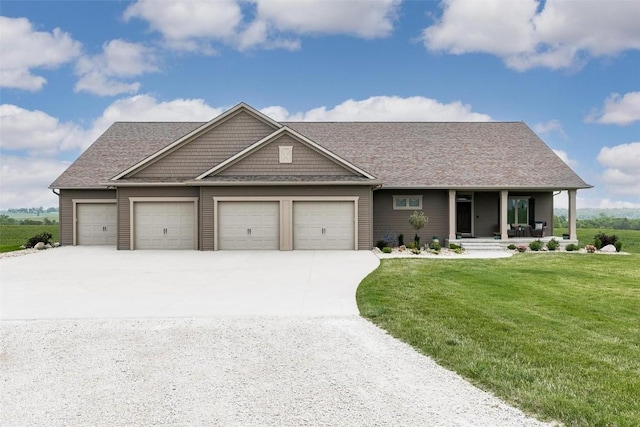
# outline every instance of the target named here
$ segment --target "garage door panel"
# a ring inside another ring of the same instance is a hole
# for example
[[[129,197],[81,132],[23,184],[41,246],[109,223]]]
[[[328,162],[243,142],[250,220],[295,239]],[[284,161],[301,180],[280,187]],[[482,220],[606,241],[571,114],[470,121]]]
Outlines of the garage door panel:
[[[77,239],[76,244],[81,245],[115,245],[117,232],[117,209],[115,203],[78,203],[76,206],[76,227]]]
[[[220,250],[278,250],[280,245],[279,236],[279,217],[280,207],[279,202],[232,202],[218,202],[218,245]]]
[[[195,216],[195,204],[191,202],[135,202],[134,209],[135,249],[195,249],[195,231],[196,227]]]
[[[293,202],[293,218],[294,228],[293,232],[294,244],[294,249],[309,250],[320,250],[324,249],[339,250],[354,250],[355,217],[355,207],[353,202],[336,201],[298,202]]]

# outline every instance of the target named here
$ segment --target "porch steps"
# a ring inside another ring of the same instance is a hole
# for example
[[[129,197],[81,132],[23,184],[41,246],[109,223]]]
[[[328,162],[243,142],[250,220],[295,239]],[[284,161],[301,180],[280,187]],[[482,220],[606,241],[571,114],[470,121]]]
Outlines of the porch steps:
[[[485,241],[477,242],[466,241],[462,241],[461,246],[467,251],[503,251],[504,249],[499,242],[489,242]]]

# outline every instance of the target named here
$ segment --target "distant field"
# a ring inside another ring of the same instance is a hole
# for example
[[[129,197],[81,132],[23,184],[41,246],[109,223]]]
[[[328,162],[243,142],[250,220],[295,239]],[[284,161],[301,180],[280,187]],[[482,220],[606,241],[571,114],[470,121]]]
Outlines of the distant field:
[[[59,225],[0,225],[0,252],[7,252],[19,249],[19,247],[25,243],[27,239],[36,235],[46,232],[51,233],[53,237],[52,241],[59,241]]]
[[[616,230],[612,229],[578,228],[577,233],[580,244],[581,247],[588,244],[592,244],[594,236],[599,233],[602,232],[609,235],[614,234],[617,236],[622,243],[621,251],[632,253],[640,253],[640,230]],[[564,233],[568,232],[566,228],[556,228],[554,231],[556,236],[560,236]]]

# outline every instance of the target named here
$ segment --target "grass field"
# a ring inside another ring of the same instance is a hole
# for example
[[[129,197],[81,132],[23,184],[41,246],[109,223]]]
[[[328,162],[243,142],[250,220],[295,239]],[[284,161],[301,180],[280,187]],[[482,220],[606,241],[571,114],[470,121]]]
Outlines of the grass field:
[[[595,235],[601,232],[609,235],[613,234],[617,235],[622,244],[621,250],[625,252],[636,253],[640,253],[640,230],[625,230],[603,229],[597,229],[580,228],[576,229],[581,248],[582,247],[588,244],[593,244],[593,239]],[[568,232],[566,228],[559,228],[554,230],[554,235],[561,237],[563,232],[564,233]]]
[[[558,420],[569,426],[640,426],[640,255],[613,255],[552,253],[540,254],[526,253],[505,259],[487,260],[384,260],[379,268],[363,281],[357,291],[358,306],[363,316],[472,382],[541,419]],[[622,240],[635,241],[633,233]]]
[[[51,233],[53,237],[52,241],[57,242],[59,239],[59,225],[0,225],[0,252],[7,252],[17,250],[31,237],[46,232]]]
[[[57,212],[45,213],[41,213],[40,215],[25,213],[11,213],[7,211],[0,211],[0,215],[6,215],[19,221],[22,220],[28,219],[36,221],[43,221],[45,217],[52,221],[54,220],[57,221],[59,220],[59,213]]]

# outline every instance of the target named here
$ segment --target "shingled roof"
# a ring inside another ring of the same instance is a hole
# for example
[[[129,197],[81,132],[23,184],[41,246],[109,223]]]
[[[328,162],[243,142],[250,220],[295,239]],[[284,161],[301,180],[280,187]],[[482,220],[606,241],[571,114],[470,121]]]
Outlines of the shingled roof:
[[[522,122],[453,122],[447,123],[425,122],[284,122],[282,124],[300,133],[349,162],[374,176],[386,187],[403,188],[474,188],[576,189],[590,187]],[[114,124],[57,179],[51,184],[50,188],[104,188],[105,182],[202,125],[202,122],[165,122],[159,123],[119,122]]]

